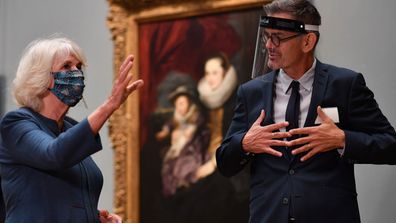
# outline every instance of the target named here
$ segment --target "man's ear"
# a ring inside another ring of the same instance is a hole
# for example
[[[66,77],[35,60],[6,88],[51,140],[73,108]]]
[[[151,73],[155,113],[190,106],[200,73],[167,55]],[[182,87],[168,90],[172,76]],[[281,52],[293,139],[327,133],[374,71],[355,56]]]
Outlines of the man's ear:
[[[309,33],[305,35],[304,40],[303,47],[303,51],[307,53],[308,52],[312,51],[314,48],[316,44],[318,38],[316,37],[318,36],[313,33]]]

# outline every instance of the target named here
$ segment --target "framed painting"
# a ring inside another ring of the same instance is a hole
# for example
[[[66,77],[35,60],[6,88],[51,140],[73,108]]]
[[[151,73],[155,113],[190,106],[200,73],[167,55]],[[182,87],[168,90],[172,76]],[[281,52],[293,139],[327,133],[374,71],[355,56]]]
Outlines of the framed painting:
[[[232,118],[236,90],[238,85],[249,80],[251,75],[259,17],[262,13],[262,5],[270,1],[256,0],[152,0],[148,1],[130,0],[109,0],[109,14],[107,22],[114,42],[114,76],[124,58],[129,54],[135,55],[135,64],[133,71],[136,77],[144,80],[145,85],[138,93],[134,93],[122,107],[114,113],[110,120],[110,136],[114,149],[115,192],[114,202],[115,212],[123,217],[124,221],[130,223],[173,222],[248,222],[248,170],[232,178],[225,178],[218,173],[214,154],[226,132]]]

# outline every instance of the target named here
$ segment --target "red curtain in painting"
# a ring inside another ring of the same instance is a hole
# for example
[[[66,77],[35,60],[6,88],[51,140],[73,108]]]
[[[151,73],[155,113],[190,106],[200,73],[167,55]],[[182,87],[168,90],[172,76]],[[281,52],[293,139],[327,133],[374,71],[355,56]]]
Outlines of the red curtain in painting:
[[[212,15],[214,16],[196,17],[176,20],[148,23],[139,26],[139,72],[146,85],[140,91],[140,108],[141,121],[140,125],[141,143],[144,143],[147,136],[149,115],[155,110],[157,94],[156,90],[158,85],[163,81],[169,71],[178,71],[190,75],[194,79],[198,81],[203,75],[203,64],[206,57],[213,53],[221,51],[227,54],[231,59],[240,49],[241,45],[241,41],[237,33],[234,29],[228,22],[226,15]]]

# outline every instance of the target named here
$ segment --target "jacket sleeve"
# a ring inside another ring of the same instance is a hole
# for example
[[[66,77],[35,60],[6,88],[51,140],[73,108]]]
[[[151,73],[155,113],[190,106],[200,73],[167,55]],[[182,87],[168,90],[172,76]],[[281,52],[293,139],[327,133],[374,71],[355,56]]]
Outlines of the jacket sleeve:
[[[246,164],[247,164],[251,157],[244,152],[242,148],[242,140],[246,133],[249,129],[247,114],[248,114],[246,104],[243,95],[243,88],[242,86],[238,88],[237,95],[237,101],[235,109],[233,118],[227,133],[221,145],[216,152],[216,159],[218,168],[221,174],[228,177],[236,174],[243,169]]]
[[[48,133],[39,127],[39,124],[25,114],[16,112],[11,112],[4,117],[1,123],[1,135],[3,143],[0,152],[2,162],[25,164],[36,168],[48,170],[55,170],[67,168],[76,164],[102,148],[99,135],[95,136],[92,132],[87,118],[67,130],[56,137]]]
[[[347,124],[344,129],[345,133],[345,146],[344,157],[358,163],[379,164],[396,164],[396,134],[394,129],[386,118],[382,113],[376,101],[375,101],[373,92],[368,88],[362,75],[358,74],[353,82],[349,97],[348,118]]]

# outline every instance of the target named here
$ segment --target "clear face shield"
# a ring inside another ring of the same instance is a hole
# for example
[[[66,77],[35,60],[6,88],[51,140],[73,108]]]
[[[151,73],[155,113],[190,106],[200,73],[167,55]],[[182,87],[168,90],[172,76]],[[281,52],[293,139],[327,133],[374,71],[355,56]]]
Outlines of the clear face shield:
[[[301,34],[305,34],[314,31],[319,32],[319,26],[315,25],[311,25],[305,24],[299,21],[295,20],[280,18],[266,16],[262,16],[261,15],[257,34],[256,43],[255,54],[253,63],[253,67],[251,77],[253,79],[270,71],[270,69],[267,64],[268,60],[268,55],[266,47],[266,42],[270,39],[273,44],[277,46],[282,42],[295,37]],[[264,36],[266,28],[273,29],[295,32],[297,34],[286,38],[282,39],[275,35],[268,36]]]

